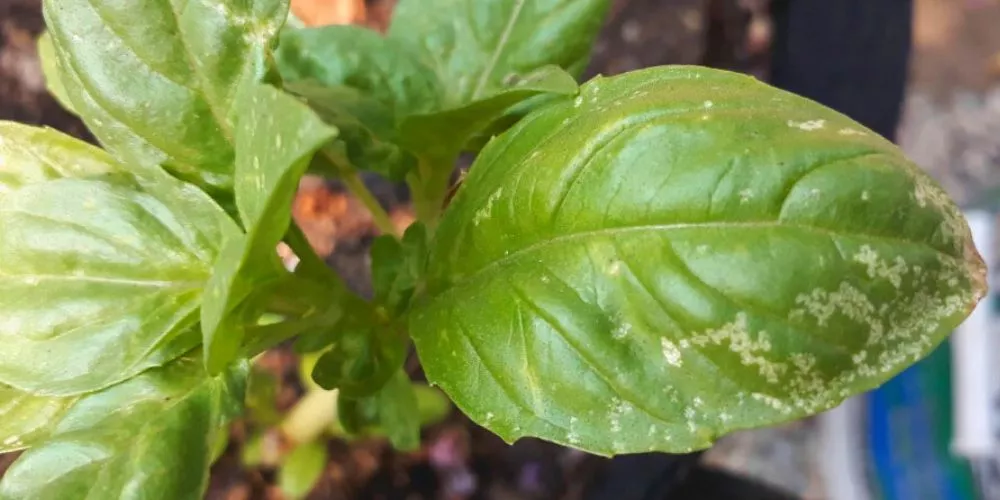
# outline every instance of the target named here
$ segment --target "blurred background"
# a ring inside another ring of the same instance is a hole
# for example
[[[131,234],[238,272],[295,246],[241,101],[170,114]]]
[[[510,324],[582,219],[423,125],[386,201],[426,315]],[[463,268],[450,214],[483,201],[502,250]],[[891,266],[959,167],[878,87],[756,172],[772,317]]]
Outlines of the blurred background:
[[[329,395],[301,381],[303,361],[289,349],[276,349],[257,360],[249,416],[234,424],[223,454],[214,467],[208,498],[230,500],[300,498],[329,499],[377,498],[382,499],[667,499],[952,500],[1000,498],[1000,344],[993,340],[998,304],[991,294],[960,330],[933,355],[874,392],[854,398],[830,413],[780,427],[731,434],[703,453],[680,456],[656,454],[604,459],[530,439],[510,446],[467,420],[430,390],[422,401],[423,443],[418,452],[398,453],[376,434],[349,437],[335,425],[321,431],[311,447],[293,447],[286,423],[311,405],[330,405]],[[991,268],[1000,188],[1000,0],[615,0],[587,75],[613,74],[659,64],[699,64],[745,72],[844,112],[900,144],[909,157],[935,177],[965,209],[978,247]],[[60,107],[46,90],[34,43],[43,28],[40,0],[0,0],[0,119],[47,125],[92,142],[82,123]],[[369,292],[367,248],[377,231],[364,208],[335,183],[307,177],[302,183],[293,214],[316,249],[362,293]],[[292,0],[294,14],[306,25],[358,23],[380,31],[387,26],[396,0]],[[371,186],[401,228],[413,221],[405,190],[369,178]],[[423,376],[414,360],[407,369],[416,380]],[[0,475],[16,456],[0,456]]]

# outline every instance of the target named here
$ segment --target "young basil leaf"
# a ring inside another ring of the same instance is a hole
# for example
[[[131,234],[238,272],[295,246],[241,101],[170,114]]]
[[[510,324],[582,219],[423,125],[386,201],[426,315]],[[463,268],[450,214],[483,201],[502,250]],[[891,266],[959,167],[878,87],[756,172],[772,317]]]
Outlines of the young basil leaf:
[[[256,84],[242,91],[236,123],[236,205],[247,233],[228,240],[214,267],[201,311],[201,320],[207,367],[210,373],[216,373],[237,357],[243,342],[245,319],[237,309],[254,289],[285,274],[274,248],[284,237],[291,222],[291,205],[300,180],[316,150],[336,137],[337,130],[327,126],[304,104],[294,97],[267,85]]]
[[[326,123],[339,129],[338,140],[344,143],[346,158],[352,166],[364,170],[373,171],[393,180],[401,181],[416,165],[416,158],[396,145],[395,119],[390,108],[350,87],[327,87],[311,82],[285,84],[285,90],[302,98]],[[338,175],[337,169],[328,169],[327,174]]]
[[[60,63],[55,51],[50,34],[46,30],[37,38],[37,50],[39,59],[47,88],[60,105],[70,113],[77,114],[62,80],[61,73]]]
[[[396,116],[432,111],[440,108],[440,88],[433,71],[402,43],[386,38],[371,30],[351,25],[338,25],[315,28],[283,30],[275,56],[282,78],[289,83],[313,81],[327,87],[349,87],[382,104]]]
[[[403,313],[409,305],[410,300],[416,289],[426,264],[427,244],[427,231],[422,223],[417,222],[408,227],[401,241],[387,234],[376,238],[371,247],[371,268],[375,302],[386,307],[392,316],[396,317]]]
[[[393,374],[402,365],[406,355],[407,343],[401,335],[388,326],[377,326],[366,324],[340,325],[336,341],[318,359],[312,371],[312,379],[321,387],[328,390],[338,389],[343,396],[355,398],[372,394],[379,390]]]
[[[338,398],[338,415],[342,428],[350,434],[384,433],[396,449],[403,451],[411,451],[420,447],[420,423],[417,400],[412,383],[403,370],[397,370],[377,393],[370,396],[354,399],[341,394]]]
[[[24,392],[12,387],[0,385],[0,454],[33,446],[47,439],[60,418],[76,401],[78,397],[63,397],[41,396]]]
[[[405,116],[400,125],[400,142],[409,149],[427,157],[451,157],[462,151],[470,140],[484,129],[498,121],[512,106],[536,96],[548,94],[573,95],[579,90],[576,81],[567,73],[558,67],[549,65],[524,75],[511,78],[507,86],[495,89],[489,96],[454,107],[430,113]]]
[[[222,239],[237,230],[231,219],[202,191],[150,168],[142,180],[121,172],[121,167],[103,151],[54,131],[0,122],[0,159],[6,167],[0,177],[0,260],[4,266],[0,281],[0,382],[37,395],[69,395],[91,392],[125,380],[146,369],[164,364],[196,346],[199,340],[186,332],[196,319],[203,286]]]
[[[431,246],[424,299],[411,310],[410,330],[429,380],[440,385],[469,416],[509,441],[529,435],[603,454],[657,450],[675,452],[707,447],[718,436],[732,430],[778,423],[831,408],[852,394],[873,388],[933,350],[984,295],[984,267],[961,214],[935,182],[906,159],[895,146],[838,113],[745,76],[704,68],[660,67],[588,82],[578,98],[537,110],[484,149],[440,223]]]
[[[321,477],[327,462],[327,453],[325,442],[315,441],[299,445],[286,456],[278,471],[278,486],[285,495],[293,500],[306,497]]]
[[[405,46],[419,49],[424,59],[429,61],[445,89],[443,108],[457,107],[487,98],[506,89],[510,75],[521,75],[551,64],[579,74],[586,65],[594,41],[610,4],[609,0],[559,0],[543,2],[520,0],[402,0],[395,9],[388,38]]]
[[[233,112],[237,86],[243,82],[261,81],[265,73],[268,47],[287,16],[288,2],[281,0],[256,0],[236,3],[222,0],[179,2],[171,0],[142,0],[127,2],[107,0],[44,0],[44,15],[63,69],[63,81],[73,106],[105,147],[129,166],[163,165],[171,172],[215,190],[227,191],[233,182]]]
[[[211,378],[206,375],[196,356],[187,356],[162,367],[148,371],[119,385],[83,397],[64,415],[46,443],[28,450],[13,464],[0,481],[0,499],[18,500],[64,498],[141,498],[158,499],[201,498],[206,487],[214,443],[219,432],[225,432],[224,423],[242,408],[246,363],[242,361],[219,377]]]

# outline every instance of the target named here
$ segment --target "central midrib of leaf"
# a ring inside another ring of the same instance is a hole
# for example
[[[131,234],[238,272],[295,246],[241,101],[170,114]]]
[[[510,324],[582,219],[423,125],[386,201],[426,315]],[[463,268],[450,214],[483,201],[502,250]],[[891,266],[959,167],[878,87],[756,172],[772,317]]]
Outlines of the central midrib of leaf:
[[[524,7],[526,0],[518,0],[513,9],[511,16],[506,25],[486,67],[484,67],[483,71],[471,96],[470,101],[475,101],[482,96],[482,92],[485,88],[496,67],[501,55],[506,47],[510,37]]]
[[[596,236],[649,231],[665,231],[702,228],[727,228],[795,229],[819,234],[828,237],[857,237],[890,242],[899,245],[924,247],[948,259],[961,261],[960,258],[925,244],[891,236],[857,232],[843,232],[832,229],[802,224],[777,221],[747,221],[735,222],[718,221],[714,222],[659,224],[649,224],[599,229],[560,235],[533,243],[487,263],[459,280],[449,284],[446,289],[428,297],[428,300],[433,301],[495,269],[522,257],[550,246]]]

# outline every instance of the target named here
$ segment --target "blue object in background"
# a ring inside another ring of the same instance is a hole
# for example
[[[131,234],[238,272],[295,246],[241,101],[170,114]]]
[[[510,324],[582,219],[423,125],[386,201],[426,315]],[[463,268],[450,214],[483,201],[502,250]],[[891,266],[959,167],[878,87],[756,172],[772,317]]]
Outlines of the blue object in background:
[[[882,386],[866,395],[871,484],[874,498],[886,500],[973,500],[978,498],[972,468],[967,460],[955,456],[949,451],[953,427],[952,416],[951,359],[950,344],[945,342],[927,358],[904,371]]]

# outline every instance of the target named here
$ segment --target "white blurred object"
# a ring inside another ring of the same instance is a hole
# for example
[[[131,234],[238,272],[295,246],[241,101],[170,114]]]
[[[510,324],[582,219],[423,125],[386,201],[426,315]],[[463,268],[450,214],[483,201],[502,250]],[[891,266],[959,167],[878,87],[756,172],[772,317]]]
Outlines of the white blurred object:
[[[956,330],[951,338],[952,354],[953,414],[954,428],[951,445],[952,453],[973,460],[979,460],[991,458],[994,451],[992,402],[995,392],[994,366],[996,349],[992,338],[993,314],[989,299],[984,298],[970,315]],[[965,213],[977,249],[989,267],[994,261],[995,216],[989,212],[976,210]],[[992,274],[987,272],[990,290],[994,286]]]
[[[830,500],[869,500],[871,496],[869,491],[865,466],[866,460],[864,438],[866,434],[864,414],[865,402],[861,396],[855,396],[845,401],[840,405],[818,416],[819,430],[819,451],[818,456],[825,486],[825,499]]]

